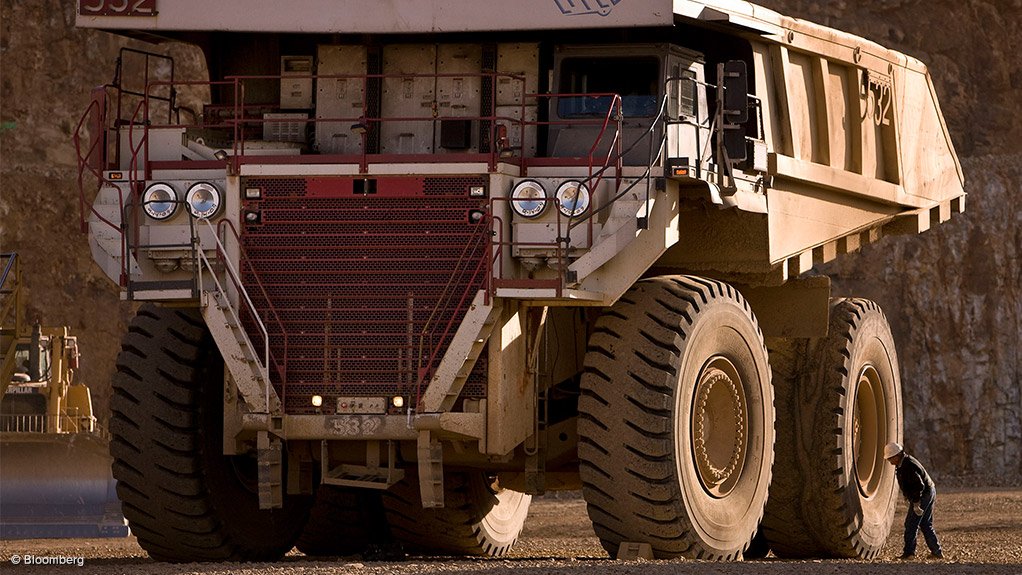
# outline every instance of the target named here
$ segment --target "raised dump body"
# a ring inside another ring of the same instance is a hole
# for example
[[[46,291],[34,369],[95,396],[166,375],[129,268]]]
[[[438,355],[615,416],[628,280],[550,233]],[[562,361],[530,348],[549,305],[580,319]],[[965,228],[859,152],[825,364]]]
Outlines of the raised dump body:
[[[652,0],[394,1],[367,10],[357,1],[303,0],[283,8],[234,0],[215,3],[81,1],[77,23],[146,39],[188,42],[202,51],[209,77],[181,79],[167,55],[123,50],[114,83],[94,91],[76,136],[82,174],[93,174],[100,188],[87,216],[94,257],[129,299],[147,301],[125,341],[115,385],[114,420],[124,449],[117,453],[128,519],[141,528],[140,542],[158,559],[261,558],[284,552],[296,541],[307,554],[352,552],[390,537],[427,551],[499,555],[510,549],[526,516],[530,493],[583,487],[597,534],[612,555],[624,543],[651,543],[655,556],[740,557],[757,533],[780,556],[873,556],[889,531],[895,501],[893,471],[881,460],[882,445],[901,436],[901,395],[894,344],[882,312],[871,301],[830,299],[827,279],[798,277],[814,266],[890,234],[918,233],[964,210],[963,179],[925,67],[914,59],[856,37],[744,3]],[[210,479],[191,478],[175,492],[159,491],[157,458],[168,442],[147,430],[169,413],[197,415],[203,433],[175,428],[179,464],[208,466]],[[183,504],[200,505],[226,532],[207,547],[165,528],[159,518]],[[236,526],[210,502],[245,491],[246,483],[260,487],[242,505],[252,513]],[[385,519],[389,529],[352,536],[350,514]],[[183,381],[193,383],[172,403],[162,399]],[[820,505],[834,516],[787,512]],[[216,471],[243,462],[251,476]]]

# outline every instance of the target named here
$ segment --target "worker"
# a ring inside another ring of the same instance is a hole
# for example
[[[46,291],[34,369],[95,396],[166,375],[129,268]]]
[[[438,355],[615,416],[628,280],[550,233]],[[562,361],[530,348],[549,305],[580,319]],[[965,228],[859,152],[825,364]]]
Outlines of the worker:
[[[890,442],[884,448],[884,458],[896,468],[896,476],[901,490],[910,504],[905,520],[904,549],[900,559],[908,559],[914,557],[918,530],[922,530],[924,538],[930,550],[931,557],[939,559],[943,557],[941,546],[932,524],[933,510],[935,504],[936,492],[934,483],[919,461],[906,453],[900,443]]]

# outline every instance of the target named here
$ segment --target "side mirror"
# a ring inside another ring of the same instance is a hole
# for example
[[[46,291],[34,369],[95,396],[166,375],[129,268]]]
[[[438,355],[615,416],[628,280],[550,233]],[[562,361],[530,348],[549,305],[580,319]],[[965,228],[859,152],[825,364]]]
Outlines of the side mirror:
[[[719,138],[730,162],[743,162],[747,157],[745,130],[742,124],[749,120],[748,92],[748,75],[745,61],[733,60],[718,65],[718,80],[717,97]]]
[[[741,124],[747,122],[749,118],[748,93],[748,75],[745,61],[733,60],[724,63],[722,77],[718,81],[724,85],[724,96],[723,101],[725,122],[732,124]]]

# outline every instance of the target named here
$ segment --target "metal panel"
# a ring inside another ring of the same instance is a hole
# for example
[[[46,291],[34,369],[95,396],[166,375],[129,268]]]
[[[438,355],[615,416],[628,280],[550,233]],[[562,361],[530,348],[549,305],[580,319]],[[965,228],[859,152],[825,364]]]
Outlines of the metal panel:
[[[497,73],[525,77],[524,83],[507,77],[497,78],[497,106],[521,105],[525,94],[534,94],[538,92],[538,44],[515,43],[517,44],[499,44],[497,48]],[[535,106],[535,100],[527,103]]]
[[[312,56],[281,56],[280,108],[284,109],[306,109],[312,107],[312,83],[313,61]]]
[[[510,1],[442,0],[426,2],[419,0],[393,0],[371,3],[360,0],[293,0],[285,4],[274,2],[254,2],[250,0],[160,0],[157,16],[137,17],[77,15],[77,26],[112,29],[270,31],[309,33],[395,33],[481,31],[572,28],[600,28],[646,26],[668,26],[673,24],[672,0],[608,0],[583,2],[578,0],[518,0]],[[94,5],[96,0],[80,0]]]
[[[508,129],[508,146],[513,150],[522,150],[515,154],[530,157],[536,156],[536,140],[537,102],[535,98],[526,98],[526,94],[534,94],[538,92],[538,44],[528,43],[515,43],[513,44],[499,44],[497,48],[497,73],[501,75],[496,79],[496,101],[495,116],[502,118],[514,118],[517,122],[497,121],[506,125]],[[524,121],[532,124],[524,127],[525,148],[522,149],[523,130],[521,123],[524,103]],[[523,81],[509,76],[524,77]]]
[[[465,73],[466,76],[437,77],[436,83],[437,111],[440,118],[461,117],[481,117],[481,59],[482,55],[481,46],[477,44],[440,44],[437,49],[437,71],[441,74],[452,74]],[[470,129],[471,140],[469,148],[454,150],[460,152],[475,152],[479,150],[478,129]],[[441,127],[438,123],[435,135],[434,149],[438,152],[445,151],[441,146]]]
[[[330,119],[338,119],[342,121],[332,122],[319,121],[316,125],[316,145],[321,153],[332,154],[355,154],[361,152],[362,139],[360,134],[352,132],[351,128],[364,114],[365,81],[361,78],[323,78],[323,76],[339,76],[362,75],[366,73],[367,58],[365,46],[349,46],[321,45],[318,50],[318,70],[317,89],[316,116],[317,120]]]
[[[382,118],[416,118],[420,120],[388,121],[381,126],[381,153],[404,154],[431,153],[433,149],[434,133],[434,123],[432,119],[434,114],[436,77],[423,77],[422,74],[434,74],[436,70],[436,49],[434,45],[385,45],[383,52],[383,71],[384,75],[409,74],[403,77],[384,77],[383,83]]]

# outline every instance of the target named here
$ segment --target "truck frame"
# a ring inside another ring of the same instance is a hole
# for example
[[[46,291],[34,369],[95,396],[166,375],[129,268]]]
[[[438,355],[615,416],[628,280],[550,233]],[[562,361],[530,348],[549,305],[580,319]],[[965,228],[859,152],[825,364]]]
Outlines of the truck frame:
[[[392,540],[423,552],[502,555],[516,542],[533,494],[581,488],[596,534],[609,554],[645,542],[654,556],[734,559],[767,552],[787,557],[874,557],[889,533],[897,496],[893,469],[882,461],[883,445],[902,438],[901,388],[894,340],[882,310],[867,300],[831,298],[829,280],[810,269],[889,235],[920,233],[964,211],[964,180],[925,65],[867,40],[735,0],[567,0],[387,2],[368,10],[356,0],[297,0],[286,7],[245,1],[79,0],[77,24],[154,42],[184,42],[201,50],[208,77],[180,80],[171,58],[155,51],[122,49],[113,83],[96,89],[75,133],[83,216],[95,259],[127,299],[144,303],[123,341],[114,382],[111,452],[125,515],[142,546],[157,560],[273,560],[295,546],[312,555],[354,553]]]

